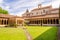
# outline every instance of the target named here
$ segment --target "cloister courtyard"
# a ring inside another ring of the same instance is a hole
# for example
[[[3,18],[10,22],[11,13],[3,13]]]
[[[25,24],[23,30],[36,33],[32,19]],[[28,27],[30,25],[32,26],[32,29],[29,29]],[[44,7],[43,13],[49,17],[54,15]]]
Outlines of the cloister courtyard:
[[[60,40],[60,5],[59,8],[53,8],[52,5],[44,6],[42,4],[38,4],[38,6],[37,7],[33,9],[33,6],[31,10],[29,10],[29,7],[21,7],[22,9],[17,10],[16,7],[15,8],[9,8],[9,9],[14,9],[14,10],[12,10],[12,12],[9,13],[7,10],[3,10],[3,8],[0,8],[0,40]],[[24,9],[26,11],[22,12],[23,14],[21,15],[21,11],[23,11],[22,9]],[[14,14],[13,15],[12,14],[9,14],[12,13],[14,11]],[[29,4],[29,3],[27,3],[28,5],[27,6],[29,5],[31,7]],[[26,8],[27,10],[24,9],[24,8]],[[14,4],[16,4],[15,2]],[[19,16],[17,14],[19,14]],[[14,5],[17,6],[17,5]],[[21,5],[19,4],[21,6]],[[22,10],[20,11],[20,10]],[[16,12],[16,11],[18,11]],[[15,14],[15,13],[17,13]],[[16,1],[15,1],[16,2]],[[8,3],[9,3],[9,2]],[[19,3],[19,2],[18,2]],[[12,4],[13,4],[13,3]],[[23,4],[23,3],[22,3]],[[24,6],[24,5],[23,5]],[[34,6],[34,5],[33,5]],[[5,6],[4,7],[5,7]],[[20,8],[20,7],[19,7]],[[27,9],[28,8],[28,9]],[[11,10],[10,10],[11,11]],[[19,11],[19,12],[18,12]],[[21,16],[20,16],[21,15]]]

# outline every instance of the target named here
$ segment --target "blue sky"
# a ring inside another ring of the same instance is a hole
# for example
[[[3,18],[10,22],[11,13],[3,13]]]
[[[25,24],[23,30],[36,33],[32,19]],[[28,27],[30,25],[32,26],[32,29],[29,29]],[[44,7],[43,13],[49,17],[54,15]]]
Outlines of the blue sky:
[[[16,15],[21,16],[26,10],[27,9],[31,10],[32,9],[36,8],[38,4],[42,4],[43,6],[50,5],[51,5],[55,8],[59,6],[60,2],[60,0],[0,0],[0,7],[2,7],[4,9],[9,11],[9,14],[14,15]]]

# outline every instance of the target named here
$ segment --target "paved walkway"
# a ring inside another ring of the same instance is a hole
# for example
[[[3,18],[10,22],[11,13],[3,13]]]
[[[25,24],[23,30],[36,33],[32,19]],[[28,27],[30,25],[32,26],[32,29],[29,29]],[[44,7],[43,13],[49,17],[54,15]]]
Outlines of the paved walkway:
[[[27,39],[28,40],[33,40],[30,34],[26,28],[27,27],[21,27],[24,31],[26,35]]]

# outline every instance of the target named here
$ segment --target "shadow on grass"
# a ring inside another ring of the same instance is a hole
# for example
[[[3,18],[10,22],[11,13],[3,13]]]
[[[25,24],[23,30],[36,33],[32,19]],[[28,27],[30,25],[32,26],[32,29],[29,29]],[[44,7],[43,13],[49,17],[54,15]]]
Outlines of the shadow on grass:
[[[54,27],[48,30],[42,34],[40,35],[36,38],[33,40],[57,40],[57,27]]]

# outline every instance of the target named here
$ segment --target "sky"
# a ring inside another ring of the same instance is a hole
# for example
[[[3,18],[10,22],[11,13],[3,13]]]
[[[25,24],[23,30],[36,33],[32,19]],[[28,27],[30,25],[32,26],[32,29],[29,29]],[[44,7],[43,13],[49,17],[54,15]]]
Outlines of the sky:
[[[45,6],[52,5],[53,8],[58,8],[60,3],[60,0],[0,0],[0,7],[1,7],[6,10],[8,10],[9,14],[13,15],[22,16],[22,14],[27,10],[25,9],[29,9],[29,11],[37,7],[39,5],[37,4],[42,4],[42,6]]]

